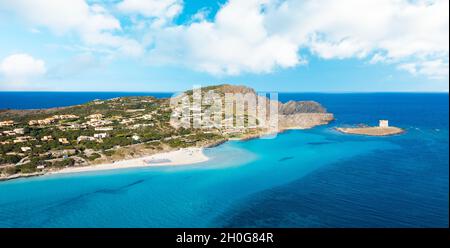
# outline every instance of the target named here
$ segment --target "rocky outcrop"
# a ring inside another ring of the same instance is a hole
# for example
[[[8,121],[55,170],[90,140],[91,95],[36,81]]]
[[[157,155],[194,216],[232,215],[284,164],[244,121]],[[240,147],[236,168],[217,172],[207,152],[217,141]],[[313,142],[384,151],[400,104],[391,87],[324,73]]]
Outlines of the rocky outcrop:
[[[304,129],[311,128],[318,125],[324,125],[335,119],[332,113],[327,113],[327,110],[320,104],[314,101],[290,101],[279,105],[279,117],[278,124],[280,130],[289,129]]]
[[[290,115],[300,113],[326,113],[327,111],[323,106],[318,103],[314,101],[289,101],[289,102],[282,104],[280,104],[279,109],[279,114],[284,115]]]

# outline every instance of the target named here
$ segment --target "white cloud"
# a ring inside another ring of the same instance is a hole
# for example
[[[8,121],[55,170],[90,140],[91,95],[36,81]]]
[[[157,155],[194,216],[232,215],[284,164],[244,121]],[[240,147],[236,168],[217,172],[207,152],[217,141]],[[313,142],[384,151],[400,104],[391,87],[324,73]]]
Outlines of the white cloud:
[[[150,60],[162,63],[177,63],[214,74],[238,74],[244,72],[260,73],[269,72],[278,67],[285,68],[295,66],[304,62],[299,54],[300,49],[307,49],[317,56],[326,59],[345,59],[349,58],[368,59],[370,63],[389,63],[402,64],[410,62],[426,65],[428,61],[442,61],[448,64],[449,24],[449,0],[368,0],[364,1],[358,0],[306,0],[302,1],[290,0],[251,0],[245,1],[231,0],[217,12],[213,22],[202,19],[193,23],[150,30],[149,35],[155,48],[151,53]],[[437,70],[426,69],[426,76],[433,77],[434,72],[444,76],[441,69]]]
[[[45,62],[42,60],[33,58],[31,55],[21,53],[19,54],[14,54],[7,57],[3,59],[0,65],[0,71],[4,76],[7,80],[15,82],[25,82],[34,78],[44,75],[46,72]]]
[[[122,30],[120,22],[103,7],[97,4],[90,5],[84,0],[73,0],[69,1],[51,0],[35,0],[31,1],[25,0],[18,0],[12,1],[4,0],[0,0],[0,9],[4,9],[12,11],[25,18],[33,27],[46,27],[58,35],[73,33],[77,34],[85,44],[92,46],[101,46],[116,50],[125,54],[135,56],[143,53],[143,49],[139,43],[133,39],[127,38],[123,34],[116,34]]]
[[[386,62],[387,60],[385,56],[379,53],[377,53],[373,55],[369,62],[370,64],[374,64],[382,62]]]
[[[423,75],[433,79],[444,79],[449,77],[449,64],[447,60],[446,62],[441,59],[436,59],[438,60],[434,60],[417,62],[406,63],[398,65],[398,69],[404,70],[414,75]]]
[[[181,13],[183,6],[182,0],[125,0],[118,3],[117,8],[121,11],[125,13],[132,14],[137,14],[145,17],[156,18],[159,24],[164,24],[168,21],[173,19],[173,18]]]
[[[150,54],[149,58],[154,62],[181,64],[195,69],[213,74],[225,74],[234,75],[244,72],[262,73],[271,71],[277,67],[291,67],[303,62],[298,54],[299,45],[284,37],[268,33],[264,26],[264,16],[260,10],[261,1],[253,0],[246,1],[231,1],[222,7],[217,13],[213,22],[209,22],[202,19],[198,22],[191,23],[187,25],[174,26],[150,31],[155,48]]]
[[[210,14],[210,10],[207,8],[203,8],[199,10],[191,17],[191,21],[194,22],[200,22],[205,21],[209,14]]]
[[[292,16],[292,20],[286,24],[285,32],[289,35],[294,35],[299,42],[303,42],[321,57],[331,58],[364,57],[371,52],[379,50],[384,51],[387,57],[393,59],[400,59],[410,56],[427,56],[437,53],[448,53],[449,36],[448,32],[449,4],[447,0],[424,1],[392,0],[343,0],[337,1],[323,0],[321,1],[287,1],[283,3],[289,6],[285,9],[277,8],[270,15],[272,20],[279,18],[283,15]],[[322,35],[321,39],[314,39],[315,35]]]
[[[74,32],[80,36],[84,46],[98,50],[112,49],[133,56],[146,55],[147,60],[151,63],[180,65],[218,75],[236,75],[242,73],[269,73],[276,69],[293,67],[306,63],[301,53],[306,50],[318,57],[325,59],[342,59],[355,58],[372,64],[379,63],[387,63],[416,75],[424,75],[431,78],[448,78],[449,34],[449,0],[250,0],[230,0],[219,9],[212,20],[206,19],[206,11],[199,11],[183,24],[175,24],[172,20],[182,12],[183,0],[128,0],[114,1],[104,5],[114,8],[109,10],[99,5],[100,1],[75,0],[70,1],[50,0],[18,0],[14,1],[0,0],[0,6],[14,11],[27,18],[36,27],[45,26],[59,34]],[[130,24],[123,30],[120,21],[111,14],[130,15]],[[140,37],[141,41],[129,37]]]

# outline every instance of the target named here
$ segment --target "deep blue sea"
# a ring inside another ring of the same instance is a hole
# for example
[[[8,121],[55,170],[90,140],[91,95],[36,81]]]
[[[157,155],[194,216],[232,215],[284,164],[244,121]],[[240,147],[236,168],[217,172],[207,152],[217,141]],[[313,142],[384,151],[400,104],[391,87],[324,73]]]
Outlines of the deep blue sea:
[[[247,141],[231,141],[205,152],[213,159],[201,164],[174,167],[130,169],[48,176],[0,182],[0,227],[449,227],[449,94],[393,93],[340,94],[284,93],[279,95],[280,101],[297,100],[316,100],[336,115],[336,121],[328,125],[306,130],[292,130],[280,134],[274,139],[255,139]],[[161,97],[170,96],[169,93],[42,93],[0,92],[0,108],[37,108],[63,106],[81,103],[98,98],[103,99],[127,95],[153,95]],[[334,125],[377,124],[378,119],[389,119],[391,124],[406,129],[406,134],[386,137],[371,137],[340,134],[333,130]]]
[[[156,92],[149,93],[135,92],[0,92],[0,109],[37,109],[69,106],[73,105],[82,104],[97,99],[104,100],[117,97],[134,96],[152,96],[160,98],[165,97],[171,97],[174,93]]]

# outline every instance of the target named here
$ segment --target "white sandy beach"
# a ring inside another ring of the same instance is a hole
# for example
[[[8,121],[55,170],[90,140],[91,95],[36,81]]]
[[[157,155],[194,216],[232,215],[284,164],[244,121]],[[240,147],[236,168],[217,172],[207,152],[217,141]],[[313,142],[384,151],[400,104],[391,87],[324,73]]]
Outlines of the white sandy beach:
[[[78,167],[66,168],[58,171],[47,173],[50,174],[73,173],[79,172],[83,172],[103,170],[121,169],[128,168],[144,167],[159,166],[174,166],[192,164],[204,162],[210,160],[204,153],[202,148],[184,148],[174,151],[166,152],[138,158],[126,160],[117,161],[112,163]]]

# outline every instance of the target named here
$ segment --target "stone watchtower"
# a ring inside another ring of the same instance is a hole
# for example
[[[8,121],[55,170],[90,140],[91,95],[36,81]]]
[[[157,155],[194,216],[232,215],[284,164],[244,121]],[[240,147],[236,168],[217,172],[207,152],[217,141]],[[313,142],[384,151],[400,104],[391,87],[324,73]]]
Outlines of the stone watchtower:
[[[389,123],[388,120],[379,120],[379,127],[389,127]]]

